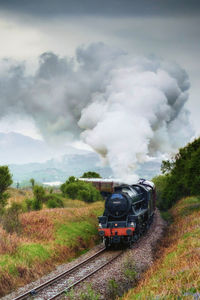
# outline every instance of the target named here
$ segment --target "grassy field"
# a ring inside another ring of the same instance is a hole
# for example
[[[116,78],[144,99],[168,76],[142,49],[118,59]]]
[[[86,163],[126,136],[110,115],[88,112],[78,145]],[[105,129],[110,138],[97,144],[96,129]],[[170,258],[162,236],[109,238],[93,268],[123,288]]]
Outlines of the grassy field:
[[[161,299],[165,300],[172,299],[200,299],[200,197],[189,197],[181,200],[170,211],[173,220],[159,250],[159,257],[150,269],[145,273],[143,278],[139,283],[137,287],[129,291],[123,298],[123,300],[142,299]]]
[[[0,297],[12,290],[33,280],[50,271],[57,265],[72,259],[88,249],[94,246],[98,240],[97,227],[97,216],[102,214],[103,208],[103,202],[98,202],[91,204],[86,204],[81,201],[64,199],[65,208],[45,209],[38,211],[33,211],[20,214],[22,229],[20,235],[6,233],[0,226]],[[17,191],[13,189],[11,192],[10,202],[15,201],[19,202],[23,201],[25,197],[31,197],[31,191]]]

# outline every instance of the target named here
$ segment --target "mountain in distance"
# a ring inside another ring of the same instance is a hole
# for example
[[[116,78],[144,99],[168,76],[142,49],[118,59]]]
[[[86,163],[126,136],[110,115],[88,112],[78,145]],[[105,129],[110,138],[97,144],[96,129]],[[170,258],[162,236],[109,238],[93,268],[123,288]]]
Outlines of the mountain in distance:
[[[12,132],[10,133],[0,133],[0,165],[8,164],[13,177],[14,183],[18,182],[29,181],[32,177],[38,182],[44,183],[47,182],[64,182],[70,176],[80,177],[84,172],[93,171],[100,173],[102,177],[107,178],[113,177],[112,171],[110,167],[102,167],[99,156],[94,152],[76,149],[67,145],[65,150],[65,154],[59,157],[59,159],[53,157],[53,153],[46,143],[18,133]],[[140,165],[137,171],[139,176],[149,179],[158,174],[160,170],[160,160],[153,160]]]
[[[62,182],[66,181],[69,176],[74,176],[79,177],[85,172],[91,170],[100,173],[104,177],[108,177],[112,175],[112,170],[108,167],[102,167],[98,164],[100,164],[100,160],[97,154],[92,152],[81,154],[71,154],[65,155],[60,159],[52,159],[47,161],[43,163],[32,163],[20,165],[12,164],[9,165],[11,172],[13,175],[13,180],[19,182],[33,178],[37,181],[42,183],[49,182]]]
[[[97,153],[89,152],[84,154],[72,154],[64,155],[60,160],[54,159],[49,160],[44,163],[32,163],[20,165],[9,165],[11,171],[13,175],[13,180],[16,182],[21,182],[25,180],[30,180],[30,178],[34,178],[36,181],[44,183],[57,182],[65,182],[69,176],[74,176],[79,177],[85,172],[90,171],[94,171],[101,174],[102,177],[107,178],[112,178],[113,176],[112,171],[110,167],[102,167],[100,164],[100,159]],[[142,178],[150,179],[156,175],[160,173],[160,161],[154,160],[156,161],[149,161],[140,165],[136,173]]]

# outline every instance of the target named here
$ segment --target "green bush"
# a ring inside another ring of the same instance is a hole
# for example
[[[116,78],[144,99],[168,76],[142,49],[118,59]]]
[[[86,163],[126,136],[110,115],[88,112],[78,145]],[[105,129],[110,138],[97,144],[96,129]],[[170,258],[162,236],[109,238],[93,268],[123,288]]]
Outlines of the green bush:
[[[33,210],[33,205],[34,199],[27,198],[29,199],[25,199],[25,203],[26,211],[28,211],[28,212],[32,210]]]
[[[36,185],[35,185],[33,189],[33,193],[35,198],[36,199],[40,202],[44,202],[45,200],[45,190],[42,186]]]
[[[47,203],[46,203],[48,208],[57,208],[61,207],[60,208],[64,207],[64,204],[60,196],[61,195],[53,194],[49,194],[47,197]]]
[[[39,199],[35,198],[34,198],[32,202],[32,210],[41,210],[42,208],[42,203]]]
[[[32,188],[33,189],[35,185],[35,179],[33,178],[31,178],[30,181]]]
[[[12,184],[12,177],[9,171],[9,170],[8,166],[0,166],[0,208],[1,210],[6,206],[9,195],[10,194],[6,193],[7,188]]]
[[[63,196],[66,196],[72,199],[77,199],[82,200],[86,202],[94,202],[102,199],[100,192],[90,183],[89,183],[82,181],[75,179],[77,180],[70,180],[71,177],[61,186],[61,190],[63,194]]]
[[[65,193],[68,197],[72,199],[76,199],[78,195],[78,192],[80,188],[80,185],[79,184],[74,182],[75,183],[70,183],[66,185],[65,189]]]
[[[35,185],[33,189],[34,197],[34,199],[32,203],[32,209],[35,210],[40,210],[42,207],[42,203],[45,202],[45,189],[41,186]]]

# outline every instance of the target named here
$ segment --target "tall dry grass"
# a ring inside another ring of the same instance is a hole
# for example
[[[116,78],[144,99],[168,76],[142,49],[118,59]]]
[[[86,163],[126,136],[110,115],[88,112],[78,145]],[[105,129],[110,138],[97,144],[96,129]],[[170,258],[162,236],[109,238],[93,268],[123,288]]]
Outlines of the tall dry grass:
[[[200,201],[196,201],[194,197],[182,199],[170,211],[173,217],[174,221],[169,227],[166,235],[161,242],[157,254],[157,258],[152,267],[146,272],[136,288],[128,292],[128,293],[122,300],[139,299],[194,299],[195,295],[200,296]]]
[[[14,289],[40,277],[53,269],[59,264],[70,260],[80,254],[84,250],[94,246],[98,235],[95,236],[91,229],[97,227],[97,220],[98,210],[100,213],[103,208],[103,202],[88,204],[82,203],[78,206],[78,200],[74,202],[74,206],[71,200],[68,208],[44,209],[40,211],[33,211],[20,214],[21,232],[18,236],[16,233],[9,234],[0,227],[0,297],[10,292]],[[88,222],[90,225],[89,231],[83,237],[80,229],[79,225],[73,233],[73,243],[69,244],[70,236],[71,224],[82,224],[83,221],[83,227]],[[21,196],[18,191],[12,190],[12,196],[11,201],[23,202],[27,196],[27,192]],[[69,234],[68,237],[61,235],[63,231],[56,232],[64,226],[63,235]]]
[[[8,254],[12,255],[16,253],[18,245],[19,245],[20,241],[20,239],[17,234],[9,234],[4,230],[0,227],[0,255],[4,254]]]

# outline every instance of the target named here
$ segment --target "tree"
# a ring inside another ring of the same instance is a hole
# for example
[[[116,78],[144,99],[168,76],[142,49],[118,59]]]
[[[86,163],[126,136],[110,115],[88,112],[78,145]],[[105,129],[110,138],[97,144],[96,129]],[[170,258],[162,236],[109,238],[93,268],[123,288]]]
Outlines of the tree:
[[[41,186],[35,185],[33,191],[35,199],[34,198],[33,205],[33,209],[36,210],[40,210],[42,208],[42,204],[45,200],[45,191],[43,187]]]
[[[30,182],[32,186],[32,190],[33,189],[35,185],[35,181],[33,177],[32,179],[31,177]]]
[[[6,193],[7,188],[11,185],[13,181],[12,180],[12,175],[10,174],[8,166],[0,166],[0,207],[1,209],[6,206],[9,195],[10,194]]]
[[[100,174],[97,173],[93,171],[87,171],[89,172],[85,172],[81,177],[82,178],[101,178]]]
[[[166,186],[168,182],[168,175],[161,175],[154,177],[152,180],[154,183],[156,187],[156,204],[159,209],[164,210],[165,210],[166,200],[165,198],[164,200],[164,193]]]
[[[200,195],[200,138],[199,138],[188,144],[183,148],[179,149],[179,152],[175,156],[174,160],[171,162],[167,161],[163,162],[163,171],[167,171],[167,172],[164,190],[162,192],[162,196],[164,201],[162,206],[166,209],[172,206],[176,201],[182,197],[193,195]]]
[[[167,174],[171,172],[175,165],[175,161],[174,160],[170,161],[171,160],[165,160],[167,161],[162,161],[161,168],[161,172],[164,174],[168,173]]]

